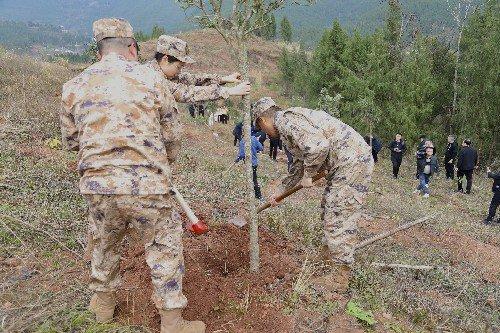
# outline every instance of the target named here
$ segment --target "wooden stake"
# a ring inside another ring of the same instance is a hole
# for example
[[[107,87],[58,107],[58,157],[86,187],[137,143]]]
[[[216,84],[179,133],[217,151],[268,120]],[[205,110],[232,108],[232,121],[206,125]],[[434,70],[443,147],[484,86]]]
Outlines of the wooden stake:
[[[375,242],[379,241],[388,237],[398,232],[409,228],[422,223],[430,219],[435,217],[437,215],[433,215],[427,216],[419,219],[399,226],[395,228],[381,233],[377,235],[367,239],[361,242],[354,247],[355,251],[359,250]]]
[[[390,264],[374,262],[370,265],[374,267],[393,268],[401,268],[417,270],[431,270],[436,268],[435,266],[421,265],[415,265],[397,264],[393,264],[395,263]]]

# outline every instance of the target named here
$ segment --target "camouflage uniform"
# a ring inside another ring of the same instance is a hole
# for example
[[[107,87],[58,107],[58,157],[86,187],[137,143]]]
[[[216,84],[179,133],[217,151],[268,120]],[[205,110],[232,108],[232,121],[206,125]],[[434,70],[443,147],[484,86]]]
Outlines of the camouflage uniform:
[[[198,102],[229,98],[229,94],[225,88],[220,86],[221,82],[221,77],[217,75],[205,74],[199,74],[181,73],[175,78],[166,80],[166,84],[178,103],[194,103]],[[196,62],[189,56],[189,49],[186,42],[173,36],[162,35],[158,38],[156,52],[172,56],[185,63],[192,63]],[[149,66],[163,75],[162,71],[156,60],[153,60],[148,63]]]
[[[64,85],[60,117],[63,140],[68,149],[78,150],[78,170],[81,176],[79,187],[89,205],[89,213],[91,240],[91,289],[95,291],[115,291],[119,285],[120,243],[129,226],[136,228],[144,240],[146,259],[151,269],[154,288],[153,300],[159,309],[185,308],[187,301],[182,292],[182,280],[184,269],[181,238],[182,234],[181,223],[176,213],[172,210],[169,193],[169,163],[174,161],[179,148],[180,132],[177,106],[169,90],[165,88],[162,77],[148,67],[111,52]],[[122,21],[104,21],[101,25],[94,24],[94,34],[100,38],[115,37],[131,37],[131,29],[110,29],[117,25],[123,25]]]
[[[209,75],[196,75],[185,73],[181,73],[178,78],[172,79],[165,79],[165,84],[172,94],[177,102],[182,103],[196,103],[204,101],[208,101],[229,98],[229,94],[225,88],[217,84],[201,85],[195,85],[200,83],[205,84],[218,81],[216,80],[212,80]],[[162,75],[164,75],[156,60],[152,60],[146,64]]]
[[[304,176],[312,177],[322,170],[327,170],[327,183],[322,200],[322,218],[324,225],[324,236],[330,250],[337,261],[348,264],[353,262],[353,247],[357,230],[357,221],[360,217],[362,205],[367,192],[373,170],[373,161],[369,147],[358,133],[348,125],[322,111],[313,110],[302,108],[292,108],[277,112],[275,116],[275,126],[280,134],[283,143],[293,156],[293,161],[290,171],[290,175],[285,178],[282,183],[285,189],[290,189],[300,182]]]

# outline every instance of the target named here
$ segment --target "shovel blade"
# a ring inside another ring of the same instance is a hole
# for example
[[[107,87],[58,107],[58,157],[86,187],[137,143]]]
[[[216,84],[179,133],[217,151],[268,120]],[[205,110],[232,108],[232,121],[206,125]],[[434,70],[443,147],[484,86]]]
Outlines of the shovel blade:
[[[231,218],[228,222],[240,228],[241,228],[247,224],[247,220],[241,216],[238,216]]]

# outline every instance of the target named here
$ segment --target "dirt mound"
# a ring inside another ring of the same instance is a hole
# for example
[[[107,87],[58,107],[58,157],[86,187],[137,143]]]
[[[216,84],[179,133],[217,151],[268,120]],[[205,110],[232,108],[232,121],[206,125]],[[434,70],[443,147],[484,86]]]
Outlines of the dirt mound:
[[[208,332],[223,330],[239,332],[291,332],[293,317],[284,315],[279,300],[285,295],[285,291],[290,290],[293,278],[300,269],[299,255],[283,240],[265,231],[260,230],[261,272],[255,275],[248,272],[249,253],[248,248],[248,230],[235,227],[230,224],[214,228],[206,235],[195,237],[188,235],[184,238],[185,262],[187,269],[184,281],[184,291],[189,301],[188,307],[184,312],[185,318],[203,320],[208,324]],[[149,269],[145,262],[142,246],[135,245],[127,249],[121,264],[121,271],[123,275],[123,286],[118,295],[117,317],[122,322],[147,326],[158,331],[160,322],[159,316],[150,298],[152,288]]]

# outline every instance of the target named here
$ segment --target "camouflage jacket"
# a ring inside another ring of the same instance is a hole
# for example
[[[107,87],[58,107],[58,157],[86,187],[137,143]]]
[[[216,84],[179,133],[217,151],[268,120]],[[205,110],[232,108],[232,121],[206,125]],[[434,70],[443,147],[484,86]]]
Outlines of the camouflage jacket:
[[[220,78],[218,76],[202,75],[197,75],[185,73],[181,73],[177,79],[165,79],[165,83],[177,102],[182,103],[194,103],[204,101],[208,101],[229,98],[229,94],[225,88],[215,83],[220,82]],[[155,70],[164,77],[164,75],[156,60],[152,60],[146,64]]]
[[[170,171],[168,162],[173,162],[180,147],[181,126],[179,122],[177,105],[170,92],[163,83],[164,79],[150,68],[133,61],[128,61],[123,57],[113,53],[107,55],[99,62],[89,67],[76,77],[64,84],[60,117],[63,142],[68,149],[78,151],[78,170],[81,176],[79,188],[82,194],[122,194],[143,195],[168,193]]]
[[[185,72],[181,72],[178,77],[172,80],[172,81],[183,84],[188,85],[200,86],[219,85],[223,85],[221,76],[216,74],[196,74]]]
[[[322,170],[330,171],[342,166],[352,166],[358,163],[371,161],[370,148],[364,141],[361,135],[349,126],[337,119],[322,111],[302,108],[291,108],[286,110],[277,112],[275,118],[275,125],[285,146],[293,156],[293,163],[290,169],[290,174],[281,182],[285,190],[292,188],[305,176],[312,177]]]

